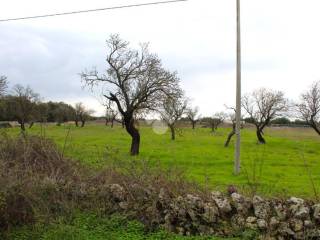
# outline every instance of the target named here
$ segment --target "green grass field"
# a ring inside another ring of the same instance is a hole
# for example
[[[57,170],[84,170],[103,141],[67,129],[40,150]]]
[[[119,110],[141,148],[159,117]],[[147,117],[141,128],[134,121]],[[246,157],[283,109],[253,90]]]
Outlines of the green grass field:
[[[193,130],[189,128],[183,128],[181,134],[177,136],[176,141],[171,141],[168,132],[162,135],[156,134],[151,127],[141,127],[141,150],[139,159],[145,159],[155,163],[159,163],[165,168],[178,168],[184,170],[188,180],[195,181],[212,189],[225,189],[227,185],[232,184],[240,186],[248,186],[248,182],[260,184],[258,190],[260,194],[285,196],[290,195],[314,197],[312,180],[320,193],[320,138],[311,129],[291,128],[270,128],[266,130],[265,134],[267,145],[257,145],[254,129],[243,129],[242,134],[242,172],[240,176],[233,176],[233,141],[228,149],[223,146],[227,135],[230,129],[222,128],[213,134],[210,129],[200,128]],[[103,125],[90,124],[83,128],[76,128],[72,125],[60,126],[49,125],[45,127],[36,126],[29,130],[28,134],[42,134],[54,140],[64,150],[66,155],[83,162],[99,168],[106,164],[112,159],[120,159],[128,161],[132,158],[128,153],[130,142],[130,137],[119,125],[112,129]],[[20,129],[16,128],[7,131],[17,133]]]

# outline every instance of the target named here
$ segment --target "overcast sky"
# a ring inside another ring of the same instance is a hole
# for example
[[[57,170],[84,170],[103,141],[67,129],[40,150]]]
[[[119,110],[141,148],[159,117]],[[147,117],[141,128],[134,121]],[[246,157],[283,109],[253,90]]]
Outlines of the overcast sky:
[[[193,106],[199,106],[203,115],[210,115],[214,112],[224,110],[224,104],[234,105],[235,99],[236,53],[235,16],[236,12],[235,7],[236,0],[191,0],[187,2],[99,12],[49,18],[8,22],[0,22],[0,75],[7,75],[11,85],[19,83],[25,85],[29,85],[46,100],[63,101],[73,104],[80,101],[96,110],[97,114],[103,114],[103,110],[94,93],[82,89],[79,73],[86,68],[97,67],[100,72],[105,69],[105,41],[111,33],[119,33],[122,38],[131,42],[134,46],[141,42],[150,42],[151,50],[159,55],[167,69],[178,71],[183,89],[193,101]],[[244,94],[260,87],[266,87],[284,91],[288,98],[294,99],[313,82],[320,79],[320,0],[242,0],[243,88]],[[154,0],[92,0],[88,1],[76,0],[30,0],[26,1],[10,0],[2,0],[0,11],[0,19],[68,11],[90,9],[156,1]]]

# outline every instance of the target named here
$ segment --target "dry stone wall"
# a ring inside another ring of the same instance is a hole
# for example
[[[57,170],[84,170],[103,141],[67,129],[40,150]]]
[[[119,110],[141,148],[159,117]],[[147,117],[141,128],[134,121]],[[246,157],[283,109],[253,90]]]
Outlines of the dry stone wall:
[[[278,199],[265,199],[259,196],[255,196],[251,198],[246,197],[236,192],[229,195],[218,192],[213,192],[208,196],[200,196],[193,194],[187,194],[184,196],[176,196],[164,189],[147,188],[134,185],[125,188],[118,184],[110,184],[108,188],[107,200],[108,208],[114,211],[121,211],[139,219],[149,226],[158,227],[162,227],[169,231],[184,235],[205,235],[234,236],[249,229],[257,233],[260,239],[275,239],[279,240],[290,239],[320,239],[320,204],[311,201],[307,201],[300,198],[292,197],[286,200]]]

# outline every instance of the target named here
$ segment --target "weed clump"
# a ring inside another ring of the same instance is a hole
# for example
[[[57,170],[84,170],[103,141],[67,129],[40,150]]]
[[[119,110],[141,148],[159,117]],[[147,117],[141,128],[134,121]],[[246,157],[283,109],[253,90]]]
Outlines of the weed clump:
[[[57,149],[56,145],[50,140],[39,137],[28,137],[22,136],[15,138],[4,135],[0,137],[0,227],[2,230],[10,228],[10,226],[16,226],[35,223],[41,217],[45,218],[63,212],[67,212],[69,209],[68,203],[72,198],[73,189],[80,183],[84,172],[80,165],[63,157]]]

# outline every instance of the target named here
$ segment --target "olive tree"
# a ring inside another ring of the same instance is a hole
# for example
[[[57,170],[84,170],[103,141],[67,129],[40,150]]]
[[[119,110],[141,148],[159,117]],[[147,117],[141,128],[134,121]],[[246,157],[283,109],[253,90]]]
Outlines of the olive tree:
[[[47,121],[50,122],[57,122],[55,123],[59,126],[63,123],[68,121],[72,121],[75,120],[75,109],[70,105],[63,102],[52,102],[50,101],[46,103],[47,105]]]
[[[47,122],[48,118],[49,110],[48,104],[45,102],[41,102],[37,104],[37,110],[38,108],[37,113],[38,113],[37,116],[37,120],[42,123],[43,123]]]
[[[199,114],[199,107],[189,107],[186,111],[187,118],[190,122],[192,126],[192,129],[195,129],[196,124],[199,122],[201,116]]]
[[[87,71],[83,72],[81,76],[85,83],[93,88],[103,85],[103,96],[116,104],[119,112],[123,118],[126,130],[131,137],[131,146],[130,151],[131,155],[138,155],[140,146],[140,132],[136,125],[134,117],[137,112],[146,111],[152,111],[158,108],[162,101],[161,99],[174,93],[179,80],[176,74],[164,69],[158,56],[149,52],[148,44],[140,44],[140,49],[133,49],[129,47],[129,42],[123,40],[117,35],[111,35],[107,42],[107,58],[106,56],[107,68],[105,74],[99,74],[97,70]]]
[[[249,95],[245,95],[242,100],[242,106],[246,111],[249,117],[256,128],[256,133],[259,143],[264,144],[267,143],[263,137],[264,133],[263,131],[265,127],[269,125],[272,120],[277,117],[282,115],[288,108],[288,104],[283,92],[264,88],[259,89],[254,91]]]
[[[185,112],[187,107],[187,101],[188,100],[184,99],[183,95],[178,94],[174,97],[167,97],[163,103],[163,105],[160,111],[159,112],[161,116],[161,118],[166,124],[169,128],[171,132],[171,140],[175,140],[176,125],[177,123],[181,118]]]
[[[300,103],[297,104],[297,110],[299,114],[300,119],[301,118],[310,126],[320,135],[320,81],[313,83],[309,90],[302,94],[301,93],[301,98]]]

